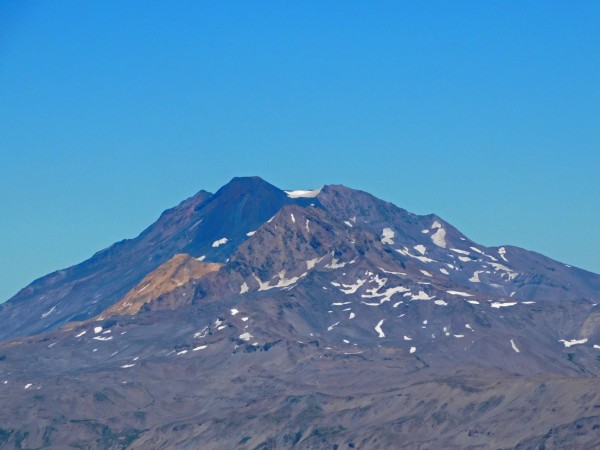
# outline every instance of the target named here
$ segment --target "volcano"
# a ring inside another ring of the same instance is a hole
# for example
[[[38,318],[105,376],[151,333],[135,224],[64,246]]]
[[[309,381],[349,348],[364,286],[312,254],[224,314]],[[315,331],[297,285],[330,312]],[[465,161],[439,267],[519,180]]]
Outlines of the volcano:
[[[80,264],[39,278],[0,307],[0,399],[5,406],[0,413],[0,445],[7,448],[348,449],[432,448],[597,448],[600,444],[600,276],[511,245],[488,247],[478,244],[438,216],[414,214],[364,192],[333,184],[310,190],[282,190],[255,176],[234,178],[214,194],[202,191],[166,212],[136,238],[117,243]]]

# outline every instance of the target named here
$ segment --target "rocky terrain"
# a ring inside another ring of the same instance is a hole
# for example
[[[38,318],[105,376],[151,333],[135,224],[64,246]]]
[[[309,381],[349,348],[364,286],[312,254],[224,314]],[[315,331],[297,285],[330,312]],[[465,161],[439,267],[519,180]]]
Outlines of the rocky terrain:
[[[238,448],[242,449],[401,448],[598,448],[600,444],[600,276],[516,247],[479,245],[436,215],[418,216],[363,192],[331,185],[312,191],[283,191],[256,177],[234,179],[213,195],[203,191],[166,212],[137,238],[118,243],[80,264],[34,281],[0,308],[0,400],[5,407],[0,412],[0,447],[5,448]]]

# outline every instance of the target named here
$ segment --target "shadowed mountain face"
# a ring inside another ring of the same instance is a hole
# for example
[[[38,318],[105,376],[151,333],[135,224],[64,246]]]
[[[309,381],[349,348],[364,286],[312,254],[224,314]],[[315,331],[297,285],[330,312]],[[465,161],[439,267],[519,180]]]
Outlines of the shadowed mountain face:
[[[202,192],[169,211],[136,239],[119,243],[81,264],[37,280],[4,305],[0,313],[0,400],[16,408],[0,413],[0,443],[9,448],[124,448],[594,448],[600,445],[600,420],[597,378],[600,367],[600,276],[515,247],[484,247],[472,241],[439,217],[415,215],[363,192],[340,186],[326,186],[316,191],[282,191],[258,178],[236,178],[213,195]]]

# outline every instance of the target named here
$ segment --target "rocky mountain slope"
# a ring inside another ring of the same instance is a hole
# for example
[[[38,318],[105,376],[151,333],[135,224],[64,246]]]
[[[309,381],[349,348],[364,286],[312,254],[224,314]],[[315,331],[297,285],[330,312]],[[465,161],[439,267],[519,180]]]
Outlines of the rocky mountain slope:
[[[600,276],[516,247],[487,247],[476,244],[438,216],[417,216],[366,193],[335,185],[312,191],[283,191],[255,177],[234,179],[214,195],[202,192],[169,211],[136,239],[113,246],[80,265],[39,279],[2,306],[0,324],[5,342],[0,343],[0,400],[16,408],[0,412],[0,443],[7,448],[389,448],[596,448],[600,443],[600,392],[597,378],[600,368]]]
[[[67,322],[87,319],[97,315],[118,301],[149,273],[177,254],[183,253],[212,262],[224,262],[241,241],[247,238],[246,231],[257,228],[287,203],[302,203],[303,199],[289,198],[285,193],[257,177],[245,178],[235,178],[215,194],[202,191],[173,208],[164,212],[158,220],[134,239],[125,240],[97,253],[85,262],[50,274],[35,281],[0,306],[0,340],[44,332],[56,329]]]

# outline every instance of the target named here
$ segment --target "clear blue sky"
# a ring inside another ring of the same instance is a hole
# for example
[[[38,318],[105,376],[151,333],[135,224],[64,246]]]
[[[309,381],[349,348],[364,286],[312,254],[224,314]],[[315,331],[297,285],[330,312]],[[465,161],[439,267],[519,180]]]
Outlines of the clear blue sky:
[[[118,240],[135,236],[163,211],[203,188],[213,192],[236,175],[259,175],[279,187],[301,189],[339,183],[370,192],[416,213],[437,213],[483,245],[515,244],[600,273],[600,3],[596,1],[421,2],[153,1],[36,1],[4,0],[0,6],[0,302],[37,277],[81,261]]]

